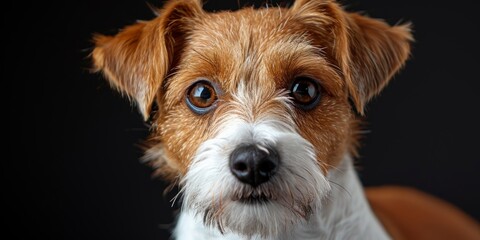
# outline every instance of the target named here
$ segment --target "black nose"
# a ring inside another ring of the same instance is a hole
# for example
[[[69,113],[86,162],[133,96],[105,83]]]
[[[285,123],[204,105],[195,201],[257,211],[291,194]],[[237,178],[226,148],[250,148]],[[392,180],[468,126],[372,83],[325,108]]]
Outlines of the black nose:
[[[254,187],[266,182],[276,173],[279,163],[279,157],[277,151],[272,148],[260,148],[254,145],[244,145],[235,149],[230,156],[230,170],[237,179]]]

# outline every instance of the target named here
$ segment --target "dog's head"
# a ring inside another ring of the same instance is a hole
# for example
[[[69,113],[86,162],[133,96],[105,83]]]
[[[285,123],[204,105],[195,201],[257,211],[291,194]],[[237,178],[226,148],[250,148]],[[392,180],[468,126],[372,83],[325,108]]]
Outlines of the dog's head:
[[[115,36],[96,36],[93,54],[94,66],[103,72],[112,85],[133,99],[146,119],[154,102],[160,107],[153,119],[151,147],[145,155],[165,177],[172,179],[179,178],[182,189],[184,209],[194,211],[208,225],[245,235],[272,236],[309,217],[312,211],[321,207],[321,201],[329,192],[328,172],[339,163],[344,154],[353,152],[355,148],[356,124],[355,111],[362,114],[366,102],[383,88],[408,57],[412,38],[408,25],[390,26],[384,22],[344,11],[335,1],[319,0],[299,0],[290,8],[243,9],[235,12],[206,13],[197,0],[185,0],[168,2],[155,19],[128,26]]]

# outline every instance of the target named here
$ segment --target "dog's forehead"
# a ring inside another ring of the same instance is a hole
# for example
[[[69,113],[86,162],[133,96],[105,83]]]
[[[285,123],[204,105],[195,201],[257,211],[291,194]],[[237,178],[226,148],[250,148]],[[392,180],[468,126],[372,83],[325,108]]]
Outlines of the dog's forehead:
[[[266,87],[278,88],[281,77],[287,74],[293,74],[296,60],[308,58],[320,58],[320,48],[314,47],[308,39],[308,34],[294,21],[289,17],[286,9],[279,8],[261,9],[246,8],[235,12],[223,12],[210,14],[200,21],[191,32],[183,59],[195,70],[203,71],[203,77],[210,77],[214,80],[220,81],[225,88],[234,88],[241,81],[254,82]],[[288,69],[289,65],[293,69]]]
[[[280,34],[279,30],[286,27],[281,25],[289,21],[288,13],[287,9],[279,8],[268,8],[261,9],[245,8],[235,11],[226,11],[214,13],[209,13],[202,20],[197,26],[210,32],[209,36],[226,38],[232,40],[231,38],[245,37],[247,34],[253,37],[258,37],[254,40],[262,40],[262,37],[271,37],[273,32],[277,32]],[[285,34],[285,31],[280,33]]]

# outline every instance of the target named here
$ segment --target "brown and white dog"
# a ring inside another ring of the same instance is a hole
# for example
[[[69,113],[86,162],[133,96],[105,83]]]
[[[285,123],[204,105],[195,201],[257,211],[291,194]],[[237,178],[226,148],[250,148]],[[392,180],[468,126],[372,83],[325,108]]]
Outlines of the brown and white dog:
[[[92,56],[96,71],[102,71],[113,86],[134,100],[145,118],[153,117],[152,134],[145,158],[166,178],[180,185],[183,204],[174,233],[175,239],[454,239],[480,239],[479,225],[451,205],[410,189],[391,187],[363,190],[354,170],[352,159],[356,154],[359,121],[355,112],[362,114],[366,103],[383,88],[409,57],[412,38],[409,24],[390,26],[383,21],[344,11],[334,0],[298,0],[289,8],[244,9],[233,12],[206,13],[197,0],[169,1],[153,20],[140,22],[126,28],[114,36],[96,36]],[[154,101],[160,110],[153,116],[149,116]]]

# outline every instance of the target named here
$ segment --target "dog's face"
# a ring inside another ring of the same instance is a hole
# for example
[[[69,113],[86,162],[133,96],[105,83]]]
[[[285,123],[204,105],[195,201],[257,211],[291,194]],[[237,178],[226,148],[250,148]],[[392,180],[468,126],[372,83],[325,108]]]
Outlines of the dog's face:
[[[272,236],[309,217],[312,212],[321,207],[321,201],[329,192],[328,172],[348,153],[353,154],[356,143],[356,121],[354,111],[362,113],[365,103],[382,88],[408,57],[411,37],[408,26],[391,27],[381,21],[346,12],[334,2],[317,0],[298,1],[290,8],[243,9],[235,12],[205,13],[197,1],[169,2],[155,19],[129,26],[114,37],[97,36],[93,57],[96,68],[103,71],[111,83],[136,101],[142,114],[147,118],[151,104],[156,101],[159,109],[154,118],[152,144],[146,155],[166,178],[181,180],[184,209],[194,211],[207,225],[249,236],[253,235]]]

